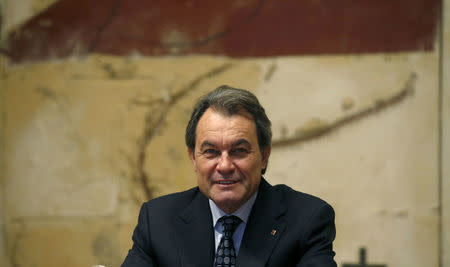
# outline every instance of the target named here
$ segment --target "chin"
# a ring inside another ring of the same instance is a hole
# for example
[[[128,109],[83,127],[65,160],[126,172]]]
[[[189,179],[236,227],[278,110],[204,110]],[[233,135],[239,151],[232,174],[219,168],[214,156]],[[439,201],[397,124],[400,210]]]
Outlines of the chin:
[[[228,204],[238,203],[239,202],[241,198],[235,195],[229,194],[223,194],[217,195],[217,194],[211,198],[217,203],[221,203]]]
[[[240,196],[235,194],[231,194],[227,193],[222,193],[218,195],[211,196],[211,198],[217,206],[219,206],[222,210],[226,211],[228,209],[233,209],[233,210],[237,209],[243,204],[242,202],[243,196]]]

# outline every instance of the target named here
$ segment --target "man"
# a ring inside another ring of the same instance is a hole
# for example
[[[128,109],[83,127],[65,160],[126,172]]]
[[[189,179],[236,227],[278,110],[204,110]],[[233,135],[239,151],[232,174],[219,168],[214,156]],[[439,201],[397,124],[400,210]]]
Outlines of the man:
[[[264,109],[253,94],[245,90],[222,86],[198,100],[186,129],[185,137],[189,155],[197,175],[198,187],[186,191],[157,198],[143,204],[133,236],[133,245],[124,262],[122,267],[167,266],[265,266],[336,267],[332,245],[335,236],[334,211],[327,203],[313,196],[298,192],[284,185],[271,186],[262,176],[265,172],[271,151],[271,124],[265,113]]]

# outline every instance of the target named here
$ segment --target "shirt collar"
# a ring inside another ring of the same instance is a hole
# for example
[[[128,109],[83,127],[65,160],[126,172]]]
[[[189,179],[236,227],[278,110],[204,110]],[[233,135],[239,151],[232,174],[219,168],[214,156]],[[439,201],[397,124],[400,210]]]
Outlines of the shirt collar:
[[[223,216],[225,216],[234,215],[238,217],[246,224],[252,208],[257,196],[257,190],[250,198],[247,202],[243,204],[240,208],[231,214],[228,214],[223,211],[210,199],[209,198],[209,203],[212,215],[213,221],[213,226],[215,226],[218,220]]]

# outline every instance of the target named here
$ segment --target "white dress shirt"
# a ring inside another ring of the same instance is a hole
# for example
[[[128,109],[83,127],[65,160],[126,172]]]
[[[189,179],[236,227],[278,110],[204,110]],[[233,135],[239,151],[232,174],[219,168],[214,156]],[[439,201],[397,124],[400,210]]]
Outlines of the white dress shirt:
[[[236,254],[237,255],[239,251],[242,239],[248,219],[249,215],[256,199],[257,193],[256,191],[252,197],[237,210],[233,214],[228,214],[223,211],[209,198],[209,203],[212,215],[214,231],[215,233],[215,248],[216,252],[223,234],[222,229],[222,223],[217,221],[223,216],[227,216],[234,215],[240,218],[242,221],[238,226],[235,231],[233,235],[233,242]]]

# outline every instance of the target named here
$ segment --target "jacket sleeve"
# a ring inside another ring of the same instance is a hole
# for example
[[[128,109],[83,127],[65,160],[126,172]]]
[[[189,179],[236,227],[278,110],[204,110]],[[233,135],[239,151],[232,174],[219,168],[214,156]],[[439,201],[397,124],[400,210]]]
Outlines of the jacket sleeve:
[[[149,218],[148,209],[145,202],[141,208],[138,220],[138,223],[135,229],[132,237],[133,245],[121,266],[124,267],[151,267],[156,266],[152,253],[152,248],[150,240],[149,222]]]
[[[306,230],[304,237],[306,246],[305,253],[296,266],[299,267],[336,267],[337,265],[334,259],[335,251],[334,253],[332,244],[336,234],[336,232],[334,220],[335,216],[333,208],[330,205],[326,204],[320,207],[312,217]]]

